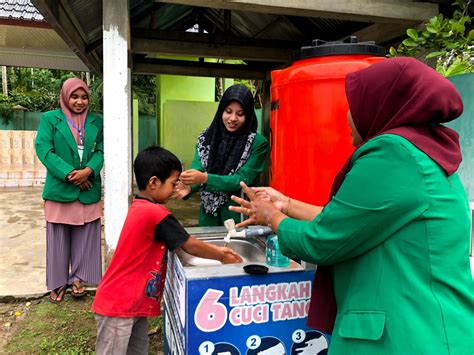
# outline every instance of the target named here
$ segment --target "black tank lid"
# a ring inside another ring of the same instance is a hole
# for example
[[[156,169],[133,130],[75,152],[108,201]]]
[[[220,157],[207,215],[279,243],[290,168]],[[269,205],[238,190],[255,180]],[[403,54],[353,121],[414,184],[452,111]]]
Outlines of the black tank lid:
[[[302,59],[305,59],[314,57],[338,55],[359,54],[365,54],[375,56],[385,56],[386,52],[385,48],[375,44],[375,41],[359,42],[356,36],[350,36],[346,41],[335,41],[329,42],[318,39],[312,40],[312,46],[301,47],[301,49],[293,52],[292,57],[292,62]]]

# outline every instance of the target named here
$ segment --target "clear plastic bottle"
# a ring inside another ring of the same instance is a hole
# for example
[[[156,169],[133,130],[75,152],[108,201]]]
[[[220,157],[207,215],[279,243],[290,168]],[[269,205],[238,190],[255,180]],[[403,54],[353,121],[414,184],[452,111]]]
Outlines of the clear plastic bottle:
[[[271,228],[267,226],[261,226],[257,225],[259,226],[250,226],[245,229],[244,228],[246,238],[262,236],[268,236],[272,234],[273,234],[273,232]]]
[[[271,266],[283,267],[287,267],[290,263],[290,259],[282,254],[279,246],[278,239],[277,235],[273,235],[267,238],[266,247],[266,263]]]

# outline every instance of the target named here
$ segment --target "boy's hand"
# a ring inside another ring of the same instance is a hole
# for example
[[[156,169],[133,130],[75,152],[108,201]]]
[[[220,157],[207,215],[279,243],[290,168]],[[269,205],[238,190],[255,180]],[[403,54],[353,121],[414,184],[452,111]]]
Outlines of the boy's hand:
[[[193,236],[190,236],[187,241],[183,244],[181,246],[182,249],[189,254],[203,258],[212,259],[217,260],[224,264],[235,263],[239,263],[243,262],[242,258],[235,252],[231,249],[226,247],[220,247],[200,240]]]
[[[243,259],[240,257],[241,256],[231,249],[226,247],[222,247],[218,248],[220,249],[222,255],[219,261],[224,264],[239,263],[243,262]]]
[[[171,198],[176,199],[182,199],[191,193],[191,187],[187,185],[186,185],[180,181],[178,181],[175,187],[171,196]]]

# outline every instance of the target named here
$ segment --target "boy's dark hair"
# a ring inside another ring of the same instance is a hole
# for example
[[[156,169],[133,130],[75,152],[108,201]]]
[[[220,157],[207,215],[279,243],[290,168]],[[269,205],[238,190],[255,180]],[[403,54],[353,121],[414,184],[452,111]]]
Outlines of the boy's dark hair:
[[[161,182],[165,182],[171,175],[175,171],[182,172],[182,166],[180,160],[171,152],[159,146],[151,146],[138,153],[138,154],[134,162],[134,171],[136,180],[139,190],[145,190],[148,182],[151,177],[156,176]]]

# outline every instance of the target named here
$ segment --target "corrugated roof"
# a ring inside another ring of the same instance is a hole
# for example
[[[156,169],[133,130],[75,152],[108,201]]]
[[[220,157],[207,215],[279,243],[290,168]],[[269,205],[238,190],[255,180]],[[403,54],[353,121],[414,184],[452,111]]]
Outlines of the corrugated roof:
[[[44,18],[38,10],[33,5],[30,0],[2,0],[0,3],[0,18],[9,19],[30,21],[45,22]]]
[[[1,65],[13,66],[34,67],[57,69],[86,71],[87,68],[59,36],[55,31],[51,29],[19,26],[0,26],[0,61]]]

